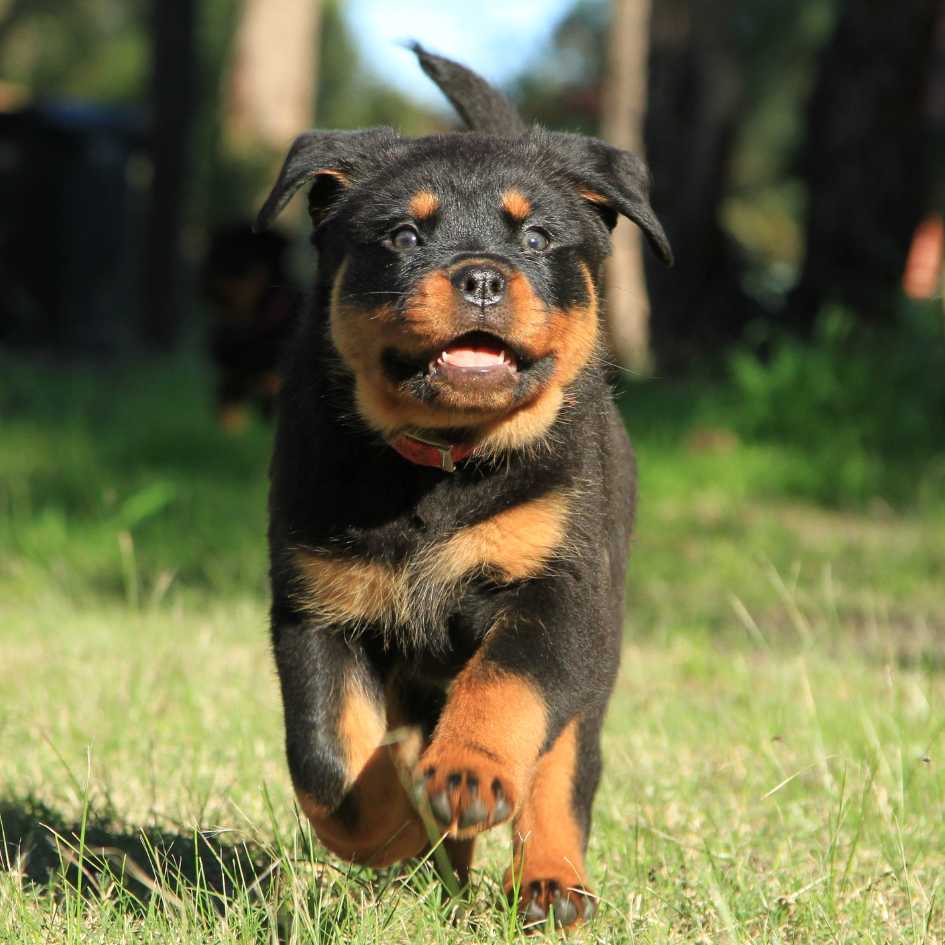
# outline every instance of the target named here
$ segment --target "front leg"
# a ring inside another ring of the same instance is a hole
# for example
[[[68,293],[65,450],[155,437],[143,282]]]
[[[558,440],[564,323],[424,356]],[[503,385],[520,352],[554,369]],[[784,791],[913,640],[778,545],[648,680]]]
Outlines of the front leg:
[[[421,757],[418,770],[434,815],[453,837],[470,837],[516,815],[526,803],[541,755],[553,745],[565,726],[613,682],[610,670],[602,675],[599,663],[612,655],[614,648],[594,639],[600,631],[593,624],[585,630],[576,620],[584,593],[573,581],[560,576],[532,581],[504,595],[501,614],[486,634],[481,648],[455,679],[430,745]]]
[[[381,679],[358,644],[346,640],[341,634],[293,615],[279,619],[273,614],[274,649],[283,696],[288,764],[300,805],[325,847],[349,861],[382,867],[422,852],[428,839],[398,776],[398,764],[412,764],[419,752],[419,733],[413,733],[402,743],[389,746],[383,742],[389,727],[398,727],[395,709],[385,698]]]
[[[486,658],[476,657],[456,678],[430,745],[422,756],[418,766],[433,814],[453,837],[466,838],[506,820],[515,812],[525,796],[548,728],[547,708],[540,689],[522,676],[508,671]]]

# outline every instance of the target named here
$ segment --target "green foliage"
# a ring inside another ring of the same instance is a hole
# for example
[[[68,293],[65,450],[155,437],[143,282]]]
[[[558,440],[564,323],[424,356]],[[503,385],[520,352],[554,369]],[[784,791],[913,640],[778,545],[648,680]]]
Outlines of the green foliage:
[[[808,496],[837,503],[862,502],[877,497],[911,503],[945,499],[945,335],[942,330],[941,313],[927,306],[906,308],[899,323],[873,336],[856,331],[854,319],[844,311],[832,310],[821,320],[816,337],[809,343],[783,338],[776,340],[765,360],[744,351],[730,358],[735,430],[747,439],[790,445],[809,456],[809,473],[797,487]]]
[[[83,371],[26,369],[14,362],[4,362],[5,383],[0,393],[0,412],[4,417],[4,437],[0,457],[0,547],[8,547],[17,562],[15,573],[6,571],[0,554],[0,581],[11,580],[9,593],[20,599],[55,589],[69,595],[161,596],[171,583],[189,588],[262,587],[265,571],[263,545],[268,434],[260,425],[241,438],[226,437],[213,424],[208,377],[197,362],[189,360],[167,366],[136,365],[96,375]],[[224,557],[217,553],[220,546],[230,549]]]
[[[0,943],[205,943],[515,943],[526,941],[500,890],[510,846],[508,831],[494,830],[480,842],[469,896],[446,902],[428,864],[375,873],[330,858],[298,821],[285,762],[279,694],[266,632],[265,493],[270,431],[258,425],[236,439],[215,430],[206,368],[193,358],[99,370],[23,363],[0,359],[0,760]],[[799,501],[789,465],[822,461],[803,449],[804,416],[784,421],[775,407],[812,377],[803,356],[781,369],[778,355],[752,379],[735,384],[651,381],[627,388],[621,398],[639,456],[640,511],[631,564],[624,658],[604,734],[605,769],[595,808],[588,864],[601,904],[593,926],[575,939],[612,944],[712,942],[916,945],[944,940],[941,881],[945,868],[943,674],[945,527],[935,508],[911,515],[873,507],[851,514]],[[813,345],[823,373],[847,350],[840,338]],[[819,401],[854,410],[834,384]],[[768,405],[768,413],[748,414],[747,390]]]
[[[804,109],[815,74],[816,55],[828,35],[838,7],[837,0],[805,0],[790,5],[774,0],[677,0],[654,6],[654,16],[660,24],[651,56],[658,56],[662,47],[673,50],[674,61],[665,63],[659,77],[666,86],[685,86],[696,63],[709,61],[718,80],[722,103],[732,99],[739,103],[719,210],[724,228],[737,241],[747,259],[746,290],[764,301],[780,299],[791,285],[803,252],[802,226],[805,192],[796,167],[796,154],[803,131]],[[603,0],[578,0],[556,28],[549,47],[524,69],[511,90],[526,115],[548,126],[599,135],[611,5]],[[694,113],[678,120],[709,123],[713,116]],[[658,123],[677,120],[674,115],[656,113],[647,120]],[[669,108],[670,103],[656,95],[656,107]],[[692,128],[693,142],[704,129]]]
[[[148,3],[144,0],[37,0],[30,4],[7,3],[0,11],[0,23],[6,27],[0,35],[0,63],[5,80],[23,84],[36,98],[55,97],[88,98],[113,102],[133,103],[141,101],[146,92],[148,41],[146,31]]]

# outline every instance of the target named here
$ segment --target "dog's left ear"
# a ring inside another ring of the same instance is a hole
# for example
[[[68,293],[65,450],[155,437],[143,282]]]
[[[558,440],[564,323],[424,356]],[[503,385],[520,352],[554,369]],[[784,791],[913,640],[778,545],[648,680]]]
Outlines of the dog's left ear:
[[[338,197],[353,184],[388,158],[399,138],[391,128],[376,128],[359,131],[309,131],[297,137],[292,145],[272,190],[259,213],[254,226],[257,233],[265,230],[283,210],[300,187],[314,181],[309,198],[310,215],[316,225]]]
[[[663,263],[669,266],[673,264],[673,253],[667,237],[649,202],[650,176],[644,161],[634,153],[613,147],[599,140],[561,132],[550,135],[555,150],[566,158],[571,171],[576,175],[576,182],[580,195],[601,211],[608,226],[612,229],[616,225],[618,213],[625,216],[642,229],[654,251]]]

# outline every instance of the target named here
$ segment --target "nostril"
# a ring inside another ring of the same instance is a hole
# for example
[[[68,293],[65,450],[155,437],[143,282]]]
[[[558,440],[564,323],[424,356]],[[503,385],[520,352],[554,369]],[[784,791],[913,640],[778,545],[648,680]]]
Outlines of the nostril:
[[[484,307],[496,304],[502,300],[506,286],[506,281],[503,273],[499,270],[490,266],[472,265],[455,272],[451,277],[452,284],[462,295],[466,301],[480,307]]]

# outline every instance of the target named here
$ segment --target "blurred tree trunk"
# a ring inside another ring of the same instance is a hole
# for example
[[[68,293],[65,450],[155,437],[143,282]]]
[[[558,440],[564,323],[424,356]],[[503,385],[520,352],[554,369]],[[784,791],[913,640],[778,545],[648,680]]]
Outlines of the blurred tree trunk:
[[[669,271],[646,255],[652,313],[652,342],[661,370],[684,368],[718,354],[742,335],[747,324],[759,314],[759,306],[741,287],[742,266],[734,242],[722,228],[721,213],[735,137],[744,111],[746,91],[725,6],[705,0],[666,0],[654,5],[651,26],[649,99],[646,126],[647,151],[653,174],[653,202],[673,245],[677,265]]]
[[[924,109],[936,16],[942,6],[941,0],[902,0],[894,4],[863,0],[847,0],[821,59],[817,81],[809,103],[802,171],[809,187],[805,257],[799,282],[791,297],[788,316],[793,329],[809,334],[823,305],[833,302],[849,306],[864,320],[887,320],[896,300],[911,236],[930,198],[929,144]]]
[[[608,46],[608,67],[604,87],[601,128],[603,138],[612,145],[644,156],[643,125],[647,96],[647,72],[651,0],[612,0],[612,17]],[[649,372],[651,358],[649,332],[650,309],[642,257],[640,231],[623,220],[613,232],[611,256],[607,259],[605,288],[611,348],[618,362],[639,373]]]
[[[181,320],[181,288],[180,237],[191,159],[190,137],[196,97],[195,13],[197,0],[152,0],[152,91],[151,149],[154,170],[150,195],[147,228],[142,337],[149,346],[165,350],[173,347],[178,337]]]
[[[295,136],[313,125],[318,70],[319,31],[321,20],[321,0],[244,0],[225,96],[224,129],[228,144],[237,157],[263,153],[270,163],[268,178],[274,177],[289,144]]]

